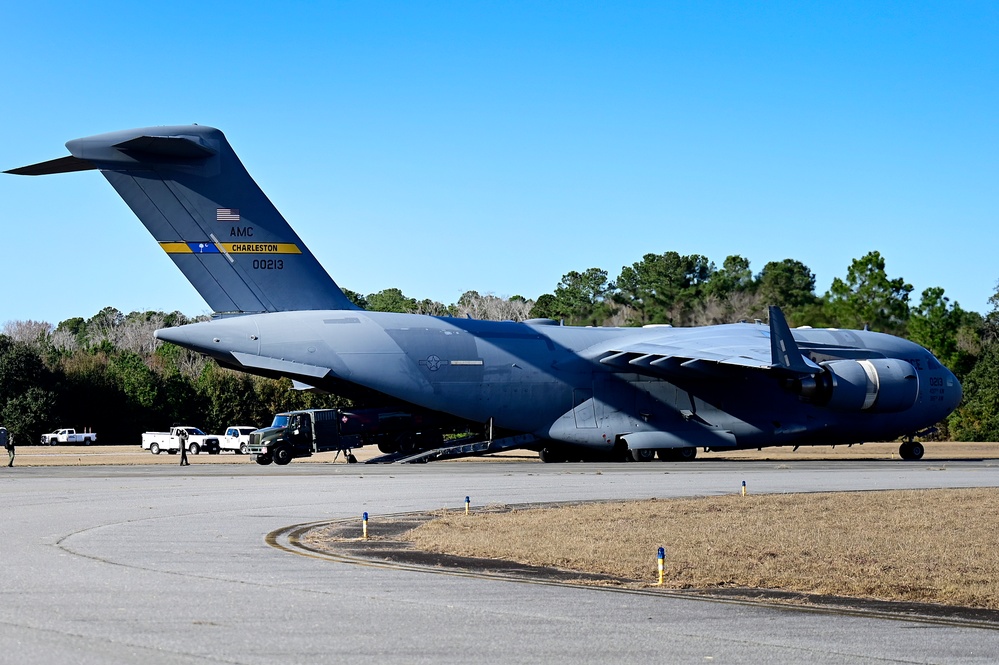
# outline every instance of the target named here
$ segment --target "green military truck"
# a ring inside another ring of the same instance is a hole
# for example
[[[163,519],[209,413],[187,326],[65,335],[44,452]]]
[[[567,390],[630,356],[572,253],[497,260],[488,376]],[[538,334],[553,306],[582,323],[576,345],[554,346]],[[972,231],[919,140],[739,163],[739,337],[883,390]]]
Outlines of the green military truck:
[[[441,445],[443,440],[440,423],[434,414],[417,414],[387,408],[344,411],[337,409],[313,409],[280,413],[275,416],[271,426],[254,432],[250,436],[248,451],[259,465],[271,464],[286,465],[293,459],[309,457],[316,453],[339,451],[346,453],[348,462],[356,461],[350,453],[352,449],[371,444],[377,445],[381,451],[387,453],[399,451],[430,449]]]

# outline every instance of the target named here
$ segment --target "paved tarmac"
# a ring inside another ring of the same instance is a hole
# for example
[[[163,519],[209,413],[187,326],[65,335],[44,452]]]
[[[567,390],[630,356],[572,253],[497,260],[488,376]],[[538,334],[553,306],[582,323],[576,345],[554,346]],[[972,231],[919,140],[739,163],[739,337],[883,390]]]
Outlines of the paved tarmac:
[[[712,495],[737,492],[744,479],[752,493],[938,487],[999,486],[999,467],[994,460],[917,463],[843,460],[833,462],[695,462],[683,464],[552,465],[492,462],[390,467],[294,464],[283,468],[244,465],[3,468],[0,478],[0,565],[0,663],[382,663],[558,662],[871,663],[995,663],[999,657],[999,630],[853,616],[824,612],[457,577],[332,562],[290,554],[267,545],[265,535],[284,526],[368,514],[374,531],[380,514],[445,507],[461,508],[466,494],[477,504]]]

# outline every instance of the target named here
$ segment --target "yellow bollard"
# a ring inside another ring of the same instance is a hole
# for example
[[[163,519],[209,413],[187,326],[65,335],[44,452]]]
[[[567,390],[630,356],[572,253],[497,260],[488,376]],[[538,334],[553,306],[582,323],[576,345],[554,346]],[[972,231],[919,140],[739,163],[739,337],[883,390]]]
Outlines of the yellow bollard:
[[[665,551],[663,547],[659,547],[657,552],[658,574],[658,586],[663,586],[664,582],[664,569]]]
[[[470,508],[470,497],[466,495],[465,500],[465,514],[469,516]]]
[[[747,493],[747,489],[746,482],[744,479],[742,482],[741,495],[746,497]]]
[[[363,539],[368,539],[368,513],[364,511],[362,518],[362,527]]]

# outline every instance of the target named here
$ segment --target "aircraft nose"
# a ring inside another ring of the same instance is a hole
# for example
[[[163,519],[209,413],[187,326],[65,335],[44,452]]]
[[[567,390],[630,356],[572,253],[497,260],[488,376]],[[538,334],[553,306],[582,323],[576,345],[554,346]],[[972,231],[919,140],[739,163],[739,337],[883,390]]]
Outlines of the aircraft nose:
[[[945,374],[944,378],[945,394],[945,401],[948,407],[948,413],[957,408],[961,401],[963,396],[963,390],[961,384],[954,374],[948,369],[944,369]]]
[[[937,422],[945,418],[955,410],[961,402],[963,393],[960,382],[952,372],[942,365],[938,365],[929,373],[928,380],[920,381],[920,395],[919,402],[926,416]]]

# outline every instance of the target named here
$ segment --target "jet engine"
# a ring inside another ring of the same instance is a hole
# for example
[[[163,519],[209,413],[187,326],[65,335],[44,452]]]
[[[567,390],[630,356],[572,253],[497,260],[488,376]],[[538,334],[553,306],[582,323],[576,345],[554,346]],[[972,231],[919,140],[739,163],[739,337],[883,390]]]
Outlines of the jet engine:
[[[834,360],[821,363],[822,371],[811,376],[792,380],[791,389],[808,401],[837,410],[885,413],[905,411],[915,404],[918,394],[918,380],[915,368],[905,360],[890,358],[856,360]]]

